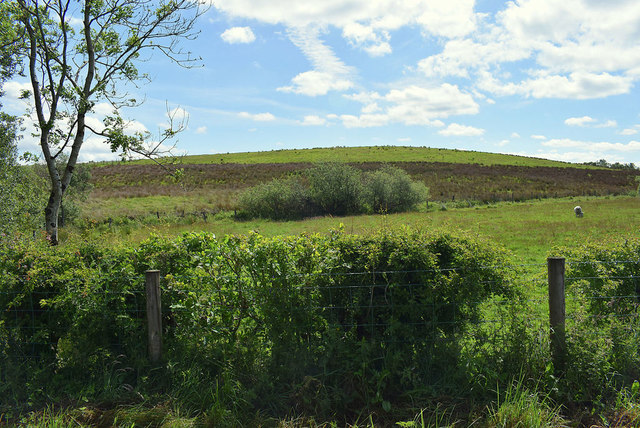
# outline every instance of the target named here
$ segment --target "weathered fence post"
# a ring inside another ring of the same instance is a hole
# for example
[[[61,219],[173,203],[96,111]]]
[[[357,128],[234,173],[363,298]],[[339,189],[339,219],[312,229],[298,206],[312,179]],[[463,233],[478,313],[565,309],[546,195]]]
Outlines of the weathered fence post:
[[[554,367],[555,374],[560,375],[565,372],[566,356],[565,319],[565,258],[547,258],[548,266],[549,308],[551,351]]]
[[[152,364],[158,363],[162,357],[162,329],[161,306],[160,281],[160,272],[157,270],[148,270],[145,274],[146,296],[147,321],[148,329],[148,343],[149,357]]]

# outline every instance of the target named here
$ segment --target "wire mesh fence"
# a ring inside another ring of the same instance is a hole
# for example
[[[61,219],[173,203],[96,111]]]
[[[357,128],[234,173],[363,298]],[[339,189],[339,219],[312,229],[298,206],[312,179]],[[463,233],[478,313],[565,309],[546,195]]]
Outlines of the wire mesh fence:
[[[267,288],[231,276],[223,277],[201,276],[196,277],[168,276],[162,278],[163,301],[162,318],[169,323],[164,329],[175,328],[175,317],[208,317],[209,321],[223,322],[221,312],[228,310],[237,312],[233,316],[257,317],[261,304],[276,305],[268,310],[278,310],[280,319],[291,321],[316,316],[322,318],[322,323],[313,325],[320,330],[337,330],[354,333],[360,338],[385,343],[414,343],[417,336],[430,341],[446,341],[448,334],[456,334],[464,325],[483,326],[504,324],[505,318],[500,314],[514,301],[497,297],[487,301],[456,301],[438,293],[438,284],[429,283],[431,271],[347,272],[284,276],[280,278],[257,278],[257,283],[267,282]],[[74,318],[92,318],[94,324],[123,318],[132,321],[136,328],[144,331],[146,323],[144,276],[119,277],[118,281],[132,284],[126,291],[108,289],[111,276],[100,276],[89,279],[69,279],[57,284],[33,284],[28,277],[12,278],[12,290],[0,291],[2,306],[2,348],[9,352],[19,348],[21,358],[37,358],[43,349],[54,350]],[[544,298],[521,298],[519,302],[532,309],[525,312],[528,322],[543,324],[546,319]],[[412,335],[402,334],[402,329],[411,329]],[[449,274],[457,274],[456,269],[446,269]],[[230,327],[207,325],[220,330]],[[115,342],[107,345],[117,347],[123,344]],[[295,329],[290,323],[286,328]]]
[[[519,335],[535,336],[539,346],[549,349],[549,304],[544,265],[526,267],[532,274],[526,281],[521,278],[503,284],[505,289],[522,290],[526,292],[477,298],[471,291],[461,294],[452,292],[452,288],[472,290],[495,285],[490,278],[468,269],[290,273],[258,272],[253,275],[171,275],[164,272],[161,280],[162,300],[161,313],[164,348],[169,358],[191,352],[201,353],[204,358],[233,359],[242,349],[244,358],[254,357],[290,371],[306,370],[316,377],[320,371],[362,370],[346,361],[354,354],[369,362],[371,370],[397,371],[397,377],[411,376],[428,383],[438,382],[458,360],[481,354],[502,361],[509,355],[532,351],[526,347],[517,348]],[[91,275],[86,278],[56,279],[55,283],[37,282],[27,276],[2,278],[0,332],[2,379],[21,361],[28,360],[37,365],[60,367],[74,359],[93,358],[97,350],[110,356],[146,354],[147,320],[144,276]],[[640,345],[638,261],[618,261],[609,263],[569,263],[566,279],[567,337],[599,336],[605,344],[612,333]],[[518,355],[515,362],[521,363],[532,355]]]

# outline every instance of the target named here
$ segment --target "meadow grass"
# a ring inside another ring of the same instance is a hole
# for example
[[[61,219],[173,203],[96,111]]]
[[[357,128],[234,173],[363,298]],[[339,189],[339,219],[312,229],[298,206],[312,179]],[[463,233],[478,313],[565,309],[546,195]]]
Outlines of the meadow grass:
[[[92,236],[114,242],[139,242],[154,234],[162,236],[177,236],[190,231],[208,231],[220,236],[227,234],[245,234],[251,231],[256,231],[266,236],[289,235],[304,233],[326,233],[330,230],[342,227],[349,233],[362,234],[381,228],[394,228],[405,225],[424,230],[464,231],[476,237],[498,243],[512,252],[519,264],[544,264],[548,253],[553,247],[579,245],[584,242],[637,236],[640,225],[640,197],[586,197],[582,198],[548,199],[516,203],[505,202],[442,210],[442,204],[431,204],[428,211],[425,206],[417,212],[382,215],[370,215],[335,217],[327,216],[295,221],[276,221],[256,219],[247,221],[237,221],[230,212],[207,217],[206,221],[194,215],[188,216],[180,221],[161,220],[155,224],[136,222],[123,228],[114,227],[110,229],[105,225],[80,232],[69,229],[68,234],[71,240]],[[151,197],[156,201],[163,201],[171,209],[180,204],[175,198]],[[575,205],[581,205],[585,213],[584,218],[577,218],[572,211]],[[144,212],[144,205],[139,205],[140,212]],[[138,203],[132,199],[131,204]]]
[[[338,162],[435,162],[492,165],[540,166],[584,168],[595,168],[589,166],[529,157],[460,150],[423,147],[391,146],[369,146],[367,147],[339,147],[251,152],[184,156],[178,160],[182,163],[188,164],[232,163],[253,164],[263,163]],[[139,160],[126,163],[135,164],[146,164],[152,162],[147,160]]]

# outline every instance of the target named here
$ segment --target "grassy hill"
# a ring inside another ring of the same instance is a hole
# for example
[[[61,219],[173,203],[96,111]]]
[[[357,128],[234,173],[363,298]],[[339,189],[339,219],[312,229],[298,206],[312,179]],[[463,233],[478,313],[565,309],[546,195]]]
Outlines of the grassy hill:
[[[275,163],[279,164],[288,163],[312,163],[336,161],[353,163],[374,162],[432,162],[489,165],[506,165],[535,167],[539,166],[558,167],[587,168],[587,166],[538,158],[490,153],[425,147],[391,146],[368,146],[366,147],[341,147],[283,150],[277,150],[261,152],[252,152],[217,154],[191,155],[180,158],[182,164],[262,164]],[[138,164],[152,164],[147,159],[129,163]]]
[[[635,170],[614,170],[526,157],[475,152],[414,147],[377,147],[333,148],[190,156],[181,159],[181,163],[170,167],[183,169],[184,175],[178,183],[162,168],[150,162],[101,163],[92,165],[93,191],[86,205],[97,221],[122,215],[135,217],[152,213],[215,212],[235,209],[237,196],[245,189],[261,183],[299,173],[311,167],[314,162],[331,161],[347,162],[363,170],[377,169],[385,163],[403,168],[416,180],[422,181],[430,190],[429,200],[433,202],[456,202],[472,200],[481,202],[518,201],[546,198],[581,196],[602,196],[628,194],[634,191],[637,185],[635,179],[640,173]]]

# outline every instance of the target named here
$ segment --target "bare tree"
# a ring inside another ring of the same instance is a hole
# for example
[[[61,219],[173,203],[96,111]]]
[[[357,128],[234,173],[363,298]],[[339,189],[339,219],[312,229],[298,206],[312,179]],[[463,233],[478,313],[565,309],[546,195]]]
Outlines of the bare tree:
[[[19,45],[24,65],[31,82],[32,92],[23,96],[32,100],[32,112],[37,118],[37,134],[51,184],[49,199],[45,210],[46,230],[52,245],[58,244],[58,214],[65,192],[69,185],[87,132],[99,134],[105,137],[113,152],[119,152],[126,156],[134,154],[152,157],[162,154],[163,142],[185,126],[183,122],[163,132],[155,142],[151,143],[149,134],[138,133],[131,135],[126,132],[126,124],[119,112],[122,107],[139,105],[121,87],[128,82],[135,84],[146,79],[146,75],[139,73],[136,65],[145,59],[140,56],[145,52],[158,51],[182,66],[189,67],[199,61],[180,48],[180,40],[195,38],[194,24],[203,11],[198,0],[12,0],[6,3],[16,22],[14,46]],[[113,114],[105,119],[100,129],[90,129],[86,120],[97,102],[109,102],[113,107]],[[68,159],[62,173],[56,167],[56,161],[63,153],[68,153]]]

